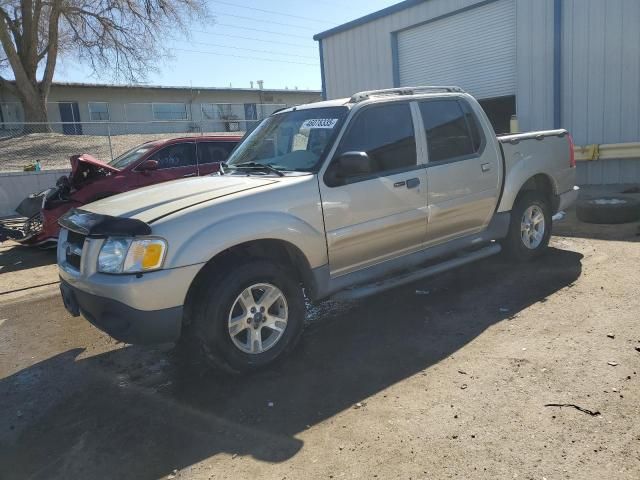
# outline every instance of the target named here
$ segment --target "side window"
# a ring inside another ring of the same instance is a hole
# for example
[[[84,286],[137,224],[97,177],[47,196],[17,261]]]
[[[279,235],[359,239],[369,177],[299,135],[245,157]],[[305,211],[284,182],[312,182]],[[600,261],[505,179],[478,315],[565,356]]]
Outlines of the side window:
[[[479,127],[477,118],[469,105],[466,101],[461,101],[460,103],[462,106],[472,138],[473,146],[474,153],[477,153],[480,149],[484,140],[484,136],[481,128]]]
[[[227,159],[237,142],[225,142],[222,141],[218,142],[198,142],[198,164],[205,164],[223,162]]]
[[[164,169],[181,167],[194,166],[196,163],[195,143],[179,143],[164,148],[152,155],[152,159],[153,159],[159,162],[158,169]]]
[[[429,157],[429,162],[435,162],[449,160],[475,153],[477,150],[464,113],[458,101],[454,100],[421,101],[420,107],[427,138]]]
[[[364,110],[357,116],[341,142],[337,155],[353,151],[367,153],[373,164],[373,173],[389,171],[410,167],[417,165],[416,146],[412,118],[409,104],[403,103],[391,103],[384,105],[371,107]]]

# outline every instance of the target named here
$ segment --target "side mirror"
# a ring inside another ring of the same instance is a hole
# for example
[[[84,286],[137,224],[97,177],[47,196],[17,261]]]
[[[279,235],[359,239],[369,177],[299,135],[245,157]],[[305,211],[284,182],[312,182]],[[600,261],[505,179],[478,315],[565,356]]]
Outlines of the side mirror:
[[[327,171],[327,183],[331,186],[343,185],[348,183],[347,179],[369,174],[374,171],[373,162],[366,152],[357,151],[346,152],[335,159]]]
[[[142,172],[146,172],[153,171],[158,169],[158,161],[151,159],[144,161],[138,168],[138,170]]]

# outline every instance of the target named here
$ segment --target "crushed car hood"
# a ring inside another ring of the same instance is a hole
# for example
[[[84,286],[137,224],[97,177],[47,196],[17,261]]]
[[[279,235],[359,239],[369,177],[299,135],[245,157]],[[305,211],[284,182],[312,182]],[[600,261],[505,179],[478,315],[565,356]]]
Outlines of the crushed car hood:
[[[134,218],[148,223],[194,205],[214,200],[218,198],[269,185],[278,181],[271,178],[264,178],[227,175],[223,176],[210,176],[167,182],[123,193],[83,206],[82,210],[108,216]]]
[[[116,173],[120,171],[106,163],[88,154],[83,154],[81,155],[75,155],[70,157],[71,171],[69,178],[73,185],[78,185],[82,183],[86,180],[84,177],[84,173],[89,167],[89,170],[101,170],[107,173]]]

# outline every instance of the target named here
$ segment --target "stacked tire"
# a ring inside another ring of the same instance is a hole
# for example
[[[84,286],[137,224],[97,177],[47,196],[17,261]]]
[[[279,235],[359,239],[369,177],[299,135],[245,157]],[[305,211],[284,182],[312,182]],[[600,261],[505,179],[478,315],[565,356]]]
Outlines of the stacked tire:
[[[630,197],[614,196],[605,196],[602,197],[579,200],[576,206],[576,212],[578,219],[586,223],[601,224],[618,224],[631,222],[640,220],[640,201]]]

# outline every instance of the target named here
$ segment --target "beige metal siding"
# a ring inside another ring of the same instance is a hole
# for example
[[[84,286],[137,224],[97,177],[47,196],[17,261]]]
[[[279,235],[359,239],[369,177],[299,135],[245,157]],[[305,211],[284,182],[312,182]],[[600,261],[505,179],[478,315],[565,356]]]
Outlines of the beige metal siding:
[[[429,0],[418,5],[336,34],[322,40],[323,48],[326,94],[328,99],[344,97],[362,90],[393,87],[393,73],[391,39],[391,33],[480,3],[478,0]]]
[[[516,107],[520,130],[525,131],[554,129],[554,0],[516,0],[516,30],[517,34],[516,49],[517,82]]]
[[[516,95],[516,68],[515,45],[516,37],[515,0],[501,0],[487,4],[432,22],[405,30],[398,33],[398,57],[400,86],[421,85],[458,85],[479,99]]]
[[[571,129],[577,144],[640,142],[640,2],[635,0],[563,0],[562,71],[562,121]]]

